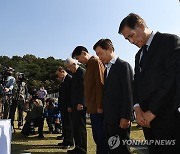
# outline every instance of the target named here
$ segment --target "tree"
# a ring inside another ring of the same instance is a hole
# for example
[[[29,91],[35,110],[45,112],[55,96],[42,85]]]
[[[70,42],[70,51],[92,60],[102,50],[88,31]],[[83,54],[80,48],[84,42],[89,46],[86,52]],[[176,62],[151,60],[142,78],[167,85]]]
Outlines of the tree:
[[[56,78],[56,77],[55,73],[57,68],[60,66],[64,66],[63,64],[63,60],[59,59],[55,59],[54,57],[48,57],[47,59],[43,58],[37,58],[35,55],[27,54],[22,57],[18,56],[14,56],[11,58],[10,58],[6,56],[0,56],[0,69],[2,70],[4,65],[5,66],[7,67],[9,66],[13,67],[15,69],[15,73],[18,72],[24,73],[26,77],[29,80],[27,80],[29,91],[32,92],[34,88],[35,89],[39,89],[39,87],[42,83],[48,91],[48,93],[50,93],[57,92],[59,83]]]

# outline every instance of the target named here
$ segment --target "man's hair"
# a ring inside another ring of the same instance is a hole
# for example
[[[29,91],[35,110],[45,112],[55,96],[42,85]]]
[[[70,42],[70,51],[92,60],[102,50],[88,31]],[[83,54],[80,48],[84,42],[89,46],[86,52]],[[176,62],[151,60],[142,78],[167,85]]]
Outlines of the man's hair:
[[[59,72],[64,71],[66,71],[65,68],[64,68],[61,66],[59,66],[58,69]]]
[[[98,46],[105,50],[110,49],[108,48],[112,48],[114,52],[114,48],[111,40],[106,38],[107,39],[101,39],[97,42],[95,44],[93,47],[93,48],[95,51]]]
[[[77,61],[75,59],[71,58],[67,58],[64,62],[65,67],[67,65],[77,64]]]
[[[134,13],[131,13],[123,19],[120,24],[118,33],[121,34],[122,34],[122,32],[125,26],[127,26],[132,29],[135,29],[136,25],[144,25],[142,26],[147,27],[146,23],[145,23],[144,19],[143,19],[138,15]]]
[[[82,51],[84,51],[88,53],[88,50],[83,46],[78,46],[73,50],[72,54],[72,58],[75,58],[73,57],[81,55]]]

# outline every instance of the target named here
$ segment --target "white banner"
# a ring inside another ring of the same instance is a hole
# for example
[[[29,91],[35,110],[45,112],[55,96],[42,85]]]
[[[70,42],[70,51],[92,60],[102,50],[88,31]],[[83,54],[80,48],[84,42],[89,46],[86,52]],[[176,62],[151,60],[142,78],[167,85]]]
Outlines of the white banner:
[[[11,130],[11,120],[1,120],[0,118],[0,153],[3,154],[11,154],[11,133],[12,135]]]

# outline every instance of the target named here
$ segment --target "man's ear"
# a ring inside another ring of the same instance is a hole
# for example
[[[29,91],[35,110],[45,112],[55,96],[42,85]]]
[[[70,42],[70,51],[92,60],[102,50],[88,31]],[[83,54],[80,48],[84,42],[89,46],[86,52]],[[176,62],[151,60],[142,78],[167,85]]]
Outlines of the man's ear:
[[[140,23],[138,23],[140,24],[136,25],[144,31],[145,29],[145,28],[144,24]]]
[[[83,51],[82,50],[82,53],[85,57],[87,53],[88,52]]]
[[[109,47],[108,49],[110,52],[111,53],[115,52],[114,51],[112,47]]]

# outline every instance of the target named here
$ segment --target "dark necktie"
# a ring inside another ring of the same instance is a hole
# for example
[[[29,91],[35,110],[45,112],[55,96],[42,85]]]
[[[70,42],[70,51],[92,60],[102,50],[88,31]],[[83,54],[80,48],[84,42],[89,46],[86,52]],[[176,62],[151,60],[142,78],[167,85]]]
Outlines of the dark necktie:
[[[107,68],[106,66],[104,73],[104,77],[106,80],[107,74]]]
[[[142,48],[142,56],[140,62],[140,66],[142,69],[144,62],[144,60],[148,52],[147,53],[147,49],[148,45],[144,45]]]

